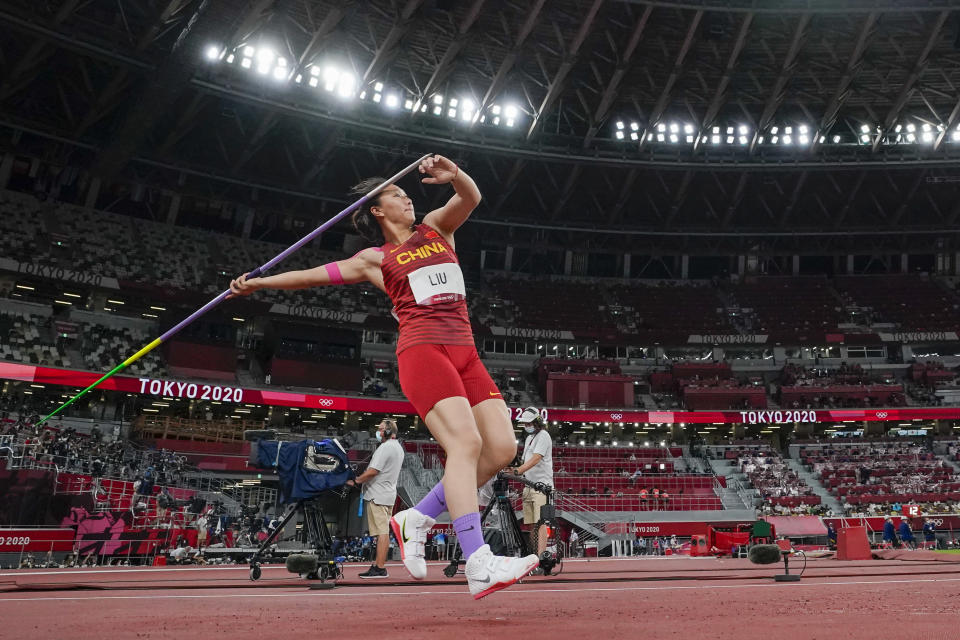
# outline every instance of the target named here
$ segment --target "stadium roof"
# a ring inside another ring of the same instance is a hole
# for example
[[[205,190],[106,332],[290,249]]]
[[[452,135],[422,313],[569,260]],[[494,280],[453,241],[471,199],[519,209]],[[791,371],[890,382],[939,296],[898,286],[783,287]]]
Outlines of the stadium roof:
[[[342,203],[346,187],[366,175],[384,173],[427,150],[446,153],[470,169],[487,195],[479,221],[508,227],[519,239],[602,230],[616,235],[604,243],[635,241],[693,251],[733,243],[860,243],[866,253],[885,246],[912,251],[956,233],[960,195],[960,0],[680,0],[479,0],[327,1],[313,0],[118,0],[114,2],[7,0],[0,3],[0,127],[17,150],[112,177],[285,211],[314,211]],[[415,193],[423,210],[444,197],[442,190]]]

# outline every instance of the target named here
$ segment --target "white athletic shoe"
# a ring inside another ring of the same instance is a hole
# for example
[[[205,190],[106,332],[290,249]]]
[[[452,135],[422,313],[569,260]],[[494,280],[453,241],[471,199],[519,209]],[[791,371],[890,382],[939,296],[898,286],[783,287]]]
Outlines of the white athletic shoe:
[[[425,550],[426,536],[435,523],[435,520],[412,508],[397,513],[391,518],[390,525],[401,551],[401,556],[405,567],[414,579],[421,580],[427,576],[427,569],[425,559]]]
[[[470,592],[476,600],[482,598],[492,593],[512,585],[539,566],[539,558],[535,555],[530,555],[520,558],[513,557],[495,556],[489,546],[485,544],[472,554],[468,559],[465,566],[465,572]]]

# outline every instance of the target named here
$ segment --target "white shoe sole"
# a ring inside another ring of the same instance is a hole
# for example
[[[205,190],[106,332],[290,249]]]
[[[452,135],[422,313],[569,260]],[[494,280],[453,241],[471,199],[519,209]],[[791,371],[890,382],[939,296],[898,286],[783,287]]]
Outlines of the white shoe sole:
[[[539,566],[539,557],[537,560],[531,563],[521,576],[504,582],[497,583],[473,596],[475,600],[478,600],[497,591],[498,591],[513,585]]]

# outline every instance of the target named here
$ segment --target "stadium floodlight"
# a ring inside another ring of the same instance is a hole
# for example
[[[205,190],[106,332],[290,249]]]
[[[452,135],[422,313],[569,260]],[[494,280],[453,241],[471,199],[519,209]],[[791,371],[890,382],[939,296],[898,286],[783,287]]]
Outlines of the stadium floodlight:
[[[321,71],[319,67],[315,66],[311,66],[310,69],[310,75],[314,77],[318,77],[319,76]]]
[[[770,133],[775,135],[776,134],[780,131],[779,130],[778,126],[774,126],[770,128]]]
[[[449,118],[454,119],[457,117],[457,110],[454,108],[448,108],[447,115]]]
[[[612,442],[612,446],[618,446],[618,441],[615,440]]]
[[[951,135],[951,139],[954,141],[960,141],[960,131],[954,131]]]
[[[645,441],[643,445],[645,447],[649,447],[650,445],[649,441]]]
[[[666,131],[666,125],[663,123],[659,123],[657,126],[657,131],[662,133]]]
[[[251,58],[255,55],[256,51],[256,49],[252,46],[247,46],[244,48],[243,55],[246,57],[251,57]]]
[[[715,134],[711,136],[711,142],[714,144],[719,144],[721,140],[720,135],[719,136],[716,132]]]
[[[465,121],[470,120],[474,117],[475,106],[472,100],[468,98],[466,98],[461,101],[460,107],[461,113],[461,118]]]
[[[742,135],[747,135],[749,131],[749,129],[747,125],[740,125],[739,128],[739,134]]]
[[[221,54],[221,50],[219,46],[215,45],[209,45],[206,51],[206,55],[207,59],[211,61],[215,61],[219,59]]]
[[[692,135],[687,135],[686,138],[685,137],[687,143],[689,144],[693,143],[694,139],[694,136]]]
[[[382,99],[382,94],[378,93],[375,93],[372,99],[374,103],[380,103]]]
[[[497,116],[500,115],[501,111],[501,107],[498,105],[493,105],[492,110],[493,115]]]
[[[512,118],[507,118],[506,121],[506,126],[511,127],[513,127],[515,123],[515,120]]]
[[[726,138],[726,142],[727,144],[731,144],[733,143],[735,139],[733,135],[728,135]]]
[[[808,144],[809,142],[809,137],[806,135],[800,135],[799,138],[799,144],[804,145]]]
[[[685,124],[684,127],[684,133],[688,135],[693,133],[694,129],[693,125],[691,124]]]
[[[442,105],[443,103],[443,96],[439,94],[435,94],[433,98],[433,103],[436,105]]]
[[[235,55],[232,53],[226,57],[226,61],[228,64],[232,64],[235,60]]]
[[[386,106],[390,108],[394,108],[398,107],[399,103],[399,97],[395,94],[387,94],[385,102]]]
[[[786,145],[791,145],[792,143],[792,136],[790,135],[784,135],[783,138],[783,144]]]
[[[437,116],[441,115],[442,111],[442,107],[439,105],[435,105],[433,109],[433,114]]]
[[[601,445],[601,441],[599,440],[597,440],[596,443],[597,446],[600,446]]]
[[[807,134],[808,132],[808,127],[805,125],[800,125],[798,128],[799,133],[802,134]]]
[[[677,134],[673,133],[672,133],[669,138],[671,143],[676,143],[678,142],[678,138]]]
[[[631,132],[630,137],[630,139],[634,141],[638,141],[639,139],[639,134],[636,132]],[[955,132],[954,136],[955,135],[960,135],[960,132]]]
[[[712,127],[712,133],[715,134],[719,134],[720,132],[720,128],[719,126],[716,126]]]
[[[871,138],[869,135],[863,134],[860,139],[861,139],[861,142],[865,143],[865,144],[870,142]]]
[[[624,128],[624,122],[622,121],[617,121],[616,124],[616,128],[619,130],[623,130]]]
[[[274,68],[273,75],[274,79],[281,81],[286,79],[288,71],[285,67],[278,66]]]
[[[457,107],[459,102],[457,98],[456,99],[455,97],[450,99],[449,104],[450,107]]]
[[[748,142],[748,137],[745,135],[741,135],[739,138],[739,143],[742,145],[746,145]]]
[[[870,129],[869,125],[865,124],[863,124],[860,129],[862,133],[869,133]]]
[[[580,446],[584,446],[585,445],[585,441],[584,440],[580,440],[579,443]]]
[[[912,143],[916,141],[916,135],[913,133],[908,133],[906,137],[907,141],[907,142]]]
[[[671,133],[677,133],[679,130],[679,126],[678,124],[674,122],[669,125],[669,129]]]
[[[493,124],[497,126],[500,124],[500,116],[495,116],[493,119]]]
[[[924,142],[933,142],[934,140],[934,136],[932,132],[925,132],[922,134],[922,138]]]
[[[318,87],[318,78],[316,77],[311,77],[308,81],[308,85],[315,88]]]
[[[412,110],[413,108],[413,100],[411,99],[406,99],[404,102],[404,109],[408,110]]]
[[[241,63],[241,67],[245,69],[247,69],[251,68],[252,64],[252,59],[248,57],[246,57],[242,59]]]
[[[383,90],[383,86],[382,82],[376,82],[374,86],[374,90],[377,92],[382,92]]]
[[[779,139],[779,138],[777,135],[773,135],[771,138],[771,143],[776,145]]]
[[[513,105],[507,105],[504,110],[504,115],[509,119],[515,119],[518,115],[519,112],[517,107]]]
[[[659,142],[663,142],[665,141],[665,137],[663,133],[658,133],[657,136],[657,141]]]
[[[926,123],[922,124],[922,131],[927,132],[931,131],[931,126],[929,123]]]
[[[833,143],[839,143],[841,139],[840,135],[834,135],[832,139]]]
[[[784,130],[784,133],[789,135],[793,133],[793,127],[791,126],[786,126]]]
[[[630,124],[630,129],[633,131],[638,131],[639,129],[639,125],[636,121],[632,121]]]
[[[619,140],[623,140],[624,138],[624,133],[621,131],[616,131],[615,133],[615,137]]]
[[[916,131],[916,127],[913,123],[909,123],[906,128],[909,133],[912,133]]]
[[[727,136],[728,135],[732,135],[734,132],[734,127],[730,126],[729,125],[726,129]]]
[[[340,97],[347,98],[351,97],[354,93],[355,89],[355,77],[350,73],[345,72],[341,73],[338,81],[337,92]]]

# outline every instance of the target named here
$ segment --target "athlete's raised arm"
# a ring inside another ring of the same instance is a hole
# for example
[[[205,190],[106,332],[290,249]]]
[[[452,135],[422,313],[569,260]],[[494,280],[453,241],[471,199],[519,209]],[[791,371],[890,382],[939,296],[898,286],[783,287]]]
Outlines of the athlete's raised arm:
[[[418,171],[429,176],[422,179],[424,184],[444,184],[449,183],[454,187],[455,193],[444,206],[428,213],[422,222],[439,231],[446,236],[450,236],[465,222],[481,200],[481,194],[475,182],[469,175],[450,160],[440,155],[435,155],[421,163]]]

